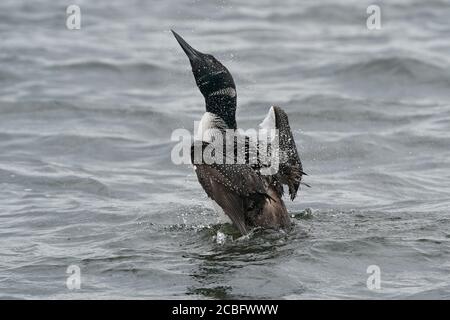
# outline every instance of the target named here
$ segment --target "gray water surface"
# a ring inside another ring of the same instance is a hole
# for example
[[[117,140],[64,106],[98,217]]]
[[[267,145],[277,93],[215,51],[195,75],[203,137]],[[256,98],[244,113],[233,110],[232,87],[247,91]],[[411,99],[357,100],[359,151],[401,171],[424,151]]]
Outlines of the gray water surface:
[[[82,30],[66,30],[66,4],[49,0],[31,1],[1,0],[0,11],[0,298],[32,299],[227,298],[347,299],[352,298],[450,298],[450,1],[377,1],[382,10],[382,30],[366,29],[366,8],[372,1],[121,1],[117,0],[73,1],[82,8]],[[303,188],[295,202],[286,201],[295,223],[291,231],[281,232],[256,230],[250,237],[236,239],[226,225],[221,225],[190,165],[175,166],[170,159],[172,131],[179,128],[193,129],[193,120],[199,120],[204,110],[203,98],[196,87],[187,59],[170,32],[172,27],[198,49],[213,54],[227,66],[236,80],[238,95],[238,127],[255,128],[273,104],[287,111],[311,189]],[[66,288],[67,266],[76,264],[81,270],[81,290]],[[367,268],[373,264],[381,269],[381,289],[373,291],[367,288]]]

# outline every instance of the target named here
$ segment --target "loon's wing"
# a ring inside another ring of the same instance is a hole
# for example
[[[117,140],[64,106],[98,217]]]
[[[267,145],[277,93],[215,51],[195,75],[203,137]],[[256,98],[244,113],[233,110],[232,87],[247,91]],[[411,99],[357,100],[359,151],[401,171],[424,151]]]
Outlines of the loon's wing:
[[[278,156],[279,154],[279,167],[277,173],[272,176],[277,182],[288,185],[291,200],[294,200],[302,180],[302,175],[306,175],[303,171],[302,165],[289,123],[287,114],[279,107],[275,106],[272,106],[269,111],[266,117],[260,125],[261,128],[268,129],[278,129],[279,147]],[[280,193],[282,193],[282,187],[280,186]]]
[[[250,215],[259,213],[266,200],[272,198],[268,195],[261,177],[251,167],[245,164],[214,164],[196,163],[194,160],[194,151],[196,144],[192,144],[191,159],[194,165],[198,180],[209,197],[217,203],[230,218],[242,234],[247,234],[251,219]],[[203,142],[199,150],[203,151],[207,144]]]

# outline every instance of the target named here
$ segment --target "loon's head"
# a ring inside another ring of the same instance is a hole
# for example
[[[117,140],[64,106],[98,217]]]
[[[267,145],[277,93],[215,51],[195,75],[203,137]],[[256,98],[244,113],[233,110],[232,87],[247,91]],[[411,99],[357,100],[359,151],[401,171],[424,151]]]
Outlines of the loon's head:
[[[182,37],[172,30],[172,32],[185,53],[189,58],[195,80],[198,87],[205,99],[206,105],[206,111],[213,113],[222,118],[230,128],[236,128],[235,112],[236,110],[236,89],[234,81],[228,69],[221,64],[215,57],[209,54],[202,53],[190,46]]]

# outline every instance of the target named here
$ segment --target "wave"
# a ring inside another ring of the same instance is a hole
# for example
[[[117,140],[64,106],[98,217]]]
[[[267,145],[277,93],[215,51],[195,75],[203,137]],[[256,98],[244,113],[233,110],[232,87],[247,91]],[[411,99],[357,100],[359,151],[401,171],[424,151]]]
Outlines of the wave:
[[[44,99],[42,100],[30,100],[18,102],[0,101],[0,106],[2,115],[26,114],[27,113],[33,114],[37,113],[41,115],[47,113],[59,113],[62,120],[67,116],[72,116],[68,113],[75,113],[79,115],[92,116],[98,115],[103,117],[112,116],[112,117],[135,116],[138,118],[144,118],[164,120],[169,120],[174,118],[175,114],[173,115],[147,105],[133,105],[102,102],[97,101],[93,104],[84,102],[74,104],[70,100],[52,99]]]
[[[2,180],[12,184],[20,185],[26,187],[25,191],[30,192],[36,192],[41,193],[46,191],[50,192],[50,189],[59,189],[60,191],[78,191],[85,193],[94,194],[100,196],[111,196],[111,192],[107,185],[97,179],[90,176],[82,176],[73,174],[51,173],[37,172],[30,170],[24,170],[20,171],[16,170],[6,170],[0,168],[0,176]]]
[[[0,70],[0,82],[9,82],[14,81],[19,79],[21,78],[17,75],[11,72],[4,70]]]
[[[297,21],[307,22],[324,21],[335,24],[355,24],[361,22],[358,8],[353,5],[348,5],[332,3],[322,4],[312,4],[307,3],[304,7],[299,7],[295,1],[276,7],[262,3],[258,3],[258,11],[250,5],[240,7],[234,11],[217,16],[218,19],[249,20],[258,21],[283,23]],[[248,25],[246,28],[242,27],[240,31],[248,31]]]
[[[129,62],[127,63],[114,61],[112,60],[100,59],[102,60],[75,60],[69,61],[62,63],[54,63],[48,64],[47,68],[54,69],[72,71],[76,70],[83,71],[103,72],[104,71],[121,72],[134,71],[147,72],[151,72],[162,71],[167,72],[167,69],[155,63],[145,62]]]
[[[450,76],[448,72],[448,66],[443,65],[439,65],[416,58],[401,56],[391,56],[393,57],[374,58],[364,61],[357,62],[340,68],[335,71],[335,74],[341,77],[353,79],[356,78],[371,78],[380,77],[385,79],[390,82],[400,79],[411,81],[426,83],[435,82],[441,82],[450,86]]]

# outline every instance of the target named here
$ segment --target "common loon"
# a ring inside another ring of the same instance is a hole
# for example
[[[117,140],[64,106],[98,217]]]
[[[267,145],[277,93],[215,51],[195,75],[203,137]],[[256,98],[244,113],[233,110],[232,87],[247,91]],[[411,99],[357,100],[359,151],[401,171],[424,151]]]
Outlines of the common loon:
[[[272,174],[262,174],[262,165],[249,164],[248,162],[228,164],[228,162],[207,163],[203,161],[195,161],[195,149],[205,150],[212,141],[204,136],[196,137],[191,148],[191,159],[199,182],[208,196],[224,212],[243,235],[247,234],[251,229],[256,227],[280,229],[289,227],[291,223],[286,207],[282,199],[283,193],[283,184],[288,186],[291,201],[296,197],[304,173],[286,113],[281,108],[272,106],[260,126],[262,128],[278,129],[278,149],[285,157],[280,157],[278,170]],[[203,53],[193,48],[179,35],[175,31],[171,30],[181,47],[188,57],[196,83],[205,99],[206,111],[199,124],[199,130],[216,129],[220,131],[230,130],[238,130],[235,117],[237,102],[236,87],[230,72],[212,55]],[[247,160],[249,156],[249,143],[248,139],[244,143]],[[220,155],[216,154],[217,158],[226,160],[227,155]]]

